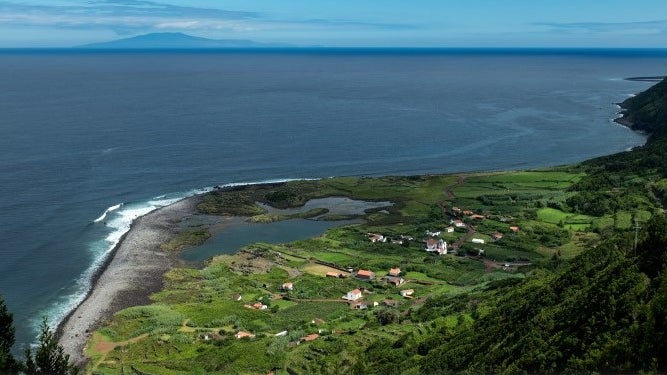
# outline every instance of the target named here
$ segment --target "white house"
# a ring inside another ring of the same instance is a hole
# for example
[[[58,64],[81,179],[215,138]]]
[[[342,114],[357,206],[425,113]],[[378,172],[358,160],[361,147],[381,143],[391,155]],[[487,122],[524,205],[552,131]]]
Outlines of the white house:
[[[447,244],[444,240],[440,239],[440,240],[439,240],[430,239],[426,240],[426,251],[429,252],[437,252],[438,254],[443,255],[447,254]]]
[[[342,298],[349,301],[355,301],[363,297],[363,296],[360,290],[359,289],[355,289],[345,294]]]
[[[426,235],[432,237],[436,237],[441,235],[441,231],[428,231],[427,229],[426,234]]]
[[[470,241],[473,243],[480,244],[484,244],[485,242],[485,240],[484,239],[474,238]]]
[[[446,232],[449,233],[453,233],[455,230],[456,229],[452,226],[450,226],[446,228]]]
[[[460,220],[456,219],[458,220],[453,220],[452,223],[455,227],[460,228],[465,228],[466,226],[466,224]]]
[[[414,293],[414,290],[412,289],[407,289],[405,290],[401,290],[400,293],[401,296],[407,298],[412,297]]]

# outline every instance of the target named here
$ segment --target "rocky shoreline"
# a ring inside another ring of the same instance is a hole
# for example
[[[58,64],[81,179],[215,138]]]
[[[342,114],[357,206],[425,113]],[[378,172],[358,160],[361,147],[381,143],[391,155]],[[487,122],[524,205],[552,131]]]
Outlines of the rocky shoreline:
[[[86,345],[95,329],[105,320],[109,319],[113,314],[127,307],[149,303],[149,295],[162,289],[164,272],[170,270],[177,260],[176,257],[161,250],[160,246],[172,236],[175,225],[183,218],[194,213],[201,196],[193,196],[158,209],[135,220],[130,230],[125,234],[93,281],[93,286],[86,297],[59,325],[57,331],[60,343],[70,358],[71,362],[79,366],[84,366],[87,360],[85,353]]]

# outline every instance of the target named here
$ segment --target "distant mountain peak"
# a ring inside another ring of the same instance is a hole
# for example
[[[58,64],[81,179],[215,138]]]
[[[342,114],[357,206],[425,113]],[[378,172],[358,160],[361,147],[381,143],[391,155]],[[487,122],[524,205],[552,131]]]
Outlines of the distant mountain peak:
[[[186,49],[244,48],[259,47],[275,47],[280,45],[260,43],[251,40],[235,39],[211,39],[194,36],[179,32],[163,32],[159,33],[150,33],[106,42],[94,43],[78,46],[78,48],[103,49],[177,49],[181,48]]]

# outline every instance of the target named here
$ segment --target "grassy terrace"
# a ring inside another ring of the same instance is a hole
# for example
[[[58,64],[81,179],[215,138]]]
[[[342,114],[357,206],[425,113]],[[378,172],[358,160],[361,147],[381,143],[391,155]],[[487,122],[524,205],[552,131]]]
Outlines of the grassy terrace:
[[[559,258],[568,259],[600,241],[607,230],[629,230],[635,219],[643,222],[651,218],[650,198],[646,198],[648,208],[637,212],[622,210],[598,216],[571,211],[567,202],[575,193],[568,190],[587,176],[580,171],[550,170],[540,171],[443,176],[365,178],[341,178],[244,187],[209,194],[197,209],[208,214],[234,214],[255,217],[256,223],[289,218],[270,217],[254,202],[264,202],[280,208],[299,206],[316,197],[341,196],[370,201],[391,201],[396,203],[385,212],[370,210],[363,216],[365,223],[334,228],[319,237],[286,244],[254,244],[235,255],[215,256],[204,269],[179,268],[166,273],[164,290],[152,296],[153,304],[123,310],[96,332],[86,351],[91,359],[88,372],[103,374],[131,373],[164,374],[219,373],[265,373],[270,370],[283,374],[364,370],[363,363],[354,362],[357,354],[372,349],[381,341],[393,342],[398,337],[414,343],[431,331],[469,325],[485,310],[486,297],[498,292],[495,287],[523,277]],[[442,231],[440,237],[456,247],[457,253],[439,256],[423,250],[426,231]],[[475,313],[461,313],[454,309],[432,314],[429,300],[455,297],[463,304],[475,303]],[[200,229],[180,235],[165,245],[165,249],[176,250],[208,238]],[[340,297],[354,289],[361,289],[369,308],[360,310]],[[377,233],[397,240],[402,235],[415,238],[405,243],[370,243],[367,233]],[[400,267],[405,283],[396,287],[383,280],[390,268]],[[357,280],[346,269],[375,271],[373,281]],[[460,219],[468,226],[449,233],[444,232],[452,219]],[[485,216],[482,220],[458,213],[454,207]],[[235,339],[234,335],[241,330],[254,334],[252,338]],[[316,340],[298,343],[308,334],[319,334]],[[399,291],[413,289],[412,298],[404,298]],[[328,271],[342,273],[342,278],[325,277]],[[267,306],[265,310],[246,307],[257,303]],[[293,284],[292,291],[281,288],[286,281]],[[396,305],[384,306],[385,300],[396,301]],[[484,240],[483,244],[471,242],[473,238]]]

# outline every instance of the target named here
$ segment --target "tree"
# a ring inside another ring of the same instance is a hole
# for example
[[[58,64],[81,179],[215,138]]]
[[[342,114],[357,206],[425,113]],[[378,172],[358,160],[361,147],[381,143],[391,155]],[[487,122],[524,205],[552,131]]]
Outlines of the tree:
[[[0,295],[0,373],[6,373],[10,374],[16,372],[18,366],[11,353],[11,349],[15,341],[15,329],[13,326],[13,314],[8,311],[3,298]]]
[[[48,319],[44,316],[40,329],[41,331],[38,339],[39,343],[34,355],[29,347],[25,349],[25,354],[26,358],[25,367],[26,373],[31,375],[44,374],[64,375],[77,374],[77,369],[69,364],[69,355],[65,354],[62,346],[58,344],[54,334],[48,325]]]

